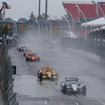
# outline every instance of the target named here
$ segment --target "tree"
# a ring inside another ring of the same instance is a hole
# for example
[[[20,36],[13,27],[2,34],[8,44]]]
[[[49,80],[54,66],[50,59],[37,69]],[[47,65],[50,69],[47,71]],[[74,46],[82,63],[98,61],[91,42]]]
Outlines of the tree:
[[[9,17],[4,20],[6,21],[13,21],[13,19]]]
[[[27,21],[27,19],[25,18],[22,18],[18,19],[18,22],[22,22],[23,23]]]

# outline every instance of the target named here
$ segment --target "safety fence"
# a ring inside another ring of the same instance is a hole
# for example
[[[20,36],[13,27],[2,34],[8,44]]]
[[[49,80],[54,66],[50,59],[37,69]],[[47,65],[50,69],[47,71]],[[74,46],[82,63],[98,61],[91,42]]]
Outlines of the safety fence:
[[[12,65],[11,59],[8,54],[8,50],[6,36],[4,35],[2,39],[1,52],[1,72],[2,86],[2,90],[3,96],[2,94],[3,100],[3,105],[18,105],[18,102],[16,102],[16,93],[14,93],[13,88],[14,85],[13,84],[14,79],[13,79],[12,75],[16,73],[16,67]]]

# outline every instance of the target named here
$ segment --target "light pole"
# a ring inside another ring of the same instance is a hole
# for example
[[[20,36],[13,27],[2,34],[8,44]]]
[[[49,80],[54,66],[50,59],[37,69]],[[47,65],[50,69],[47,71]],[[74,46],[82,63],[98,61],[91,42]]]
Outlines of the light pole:
[[[48,30],[50,29],[49,34],[51,35],[49,36],[50,42],[50,46],[52,44],[51,40],[52,36],[52,21],[49,22],[49,21],[43,18],[43,21],[45,21],[47,26]],[[49,26],[49,27],[48,28],[48,26]]]
[[[85,24],[85,29],[86,33],[85,36],[86,38],[87,32],[87,21],[85,16],[83,12],[78,5],[75,5],[77,9],[81,12],[85,20],[86,26]]]
[[[73,24],[73,33],[74,31],[74,20],[72,14],[65,8],[64,8],[67,13],[71,16]]]
[[[47,14],[48,6],[48,0],[46,0],[46,2],[45,6],[46,4],[45,9],[45,18],[47,21],[47,16],[48,18]]]
[[[40,13],[41,7],[40,8],[41,4],[41,0],[39,0],[39,4],[38,13],[38,17],[40,17]]]
[[[52,37],[52,20],[50,18],[50,23],[48,23],[50,27],[50,46],[52,46],[52,39],[51,41]]]
[[[14,22],[15,34],[17,34],[17,22],[15,20]]]
[[[47,25],[46,18],[45,20],[44,18],[39,20],[43,21],[44,25],[45,23],[46,28],[44,29],[47,29],[47,33],[48,35],[48,31],[49,27],[48,29],[48,23]]]
[[[92,0],[92,4],[93,2],[101,11],[104,17],[105,20],[105,14],[101,7],[94,1]]]
[[[38,21],[36,20],[37,25],[38,23],[39,35],[41,34],[40,31],[40,25]]]
[[[69,31],[71,32],[71,26],[67,18],[66,17],[61,15],[67,22],[69,27]]]
[[[105,14],[101,7],[94,1],[92,0],[92,1],[101,11],[104,17],[104,21],[105,19]],[[103,42],[103,40],[102,35],[101,37],[101,46]],[[102,27],[103,27],[103,26],[102,25]]]
[[[43,25],[41,21],[39,20],[41,19],[37,19],[37,20],[40,25],[40,34],[41,32],[40,36],[43,32]]]

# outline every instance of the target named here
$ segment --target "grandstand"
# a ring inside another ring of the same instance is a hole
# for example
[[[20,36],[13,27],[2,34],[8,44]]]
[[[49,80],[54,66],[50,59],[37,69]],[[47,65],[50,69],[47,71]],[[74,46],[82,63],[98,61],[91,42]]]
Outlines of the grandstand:
[[[64,2],[62,3],[64,7],[65,8],[69,11],[73,18],[75,22],[84,22],[84,18],[82,13],[81,15],[81,13],[76,7],[76,5],[78,5],[80,9],[81,9],[85,16],[87,21],[90,21],[100,17],[103,17],[103,13],[102,12],[96,5],[91,2],[78,2],[80,1],[76,2],[70,2],[72,1],[68,2]],[[105,14],[105,2],[97,2],[97,3],[103,11]]]

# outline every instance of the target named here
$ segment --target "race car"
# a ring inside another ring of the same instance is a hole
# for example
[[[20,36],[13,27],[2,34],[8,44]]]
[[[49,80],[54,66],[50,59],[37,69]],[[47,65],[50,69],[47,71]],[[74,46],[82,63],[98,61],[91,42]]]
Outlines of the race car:
[[[26,57],[27,57],[29,53],[32,53],[32,51],[28,49],[27,49],[23,51],[23,56]]]
[[[83,83],[78,81],[78,78],[72,77],[66,77],[65,80],[65,82],[61,82],[61,91],[65,94],[71,94],[69,95],[75,94],[79,94],[86,95],[86,87]]]
[[[26,61],[35,61],[39,62],[40,60],[41,59],[37,56],[35,55],[37,54],[30,52],[32,53],[28,53],[26,57]]]
[[[27,49],[26,48],[25,46],[20,46],[18,49],[19,52],[22,52]]]
[[[41,78],[43,79],[56,80],[58,79],[58,73],[56,71],[52,70],[52,67],[41,67],[41,70],[38,70],[38,76],[39,80]],[[41,76],[40,74],[42,73],[42,77]]]
[[[23,45],[18,45],[17,48],[18,51],[22,46]]]

